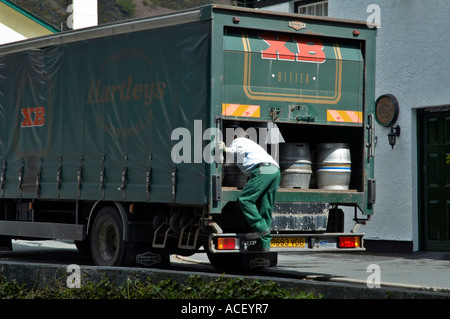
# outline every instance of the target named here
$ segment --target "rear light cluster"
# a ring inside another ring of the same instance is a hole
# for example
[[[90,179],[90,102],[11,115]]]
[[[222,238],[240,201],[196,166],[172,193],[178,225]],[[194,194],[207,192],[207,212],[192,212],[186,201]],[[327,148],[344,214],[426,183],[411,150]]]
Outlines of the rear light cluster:
[[[215,243],[215,248],[219,251],[240,250],[240,239],[236,237],[217,237]],[[362,248],[362,241],[361,236],[339,236],[337,242],[337,248],[347,249],[356,248]],[[313,248],[315,246],[310,244],[309,248]],[[314,239],[313,237],[309,240]]]
[[[338,247],[341,248],[357,248],[361,247],[361,241],[359,236],[342,236],[344,237],[339,237]]]
[[[239,240],[236,238],[228,237],[230,238],[224,237],[226,238],[217,238],[217,244],[216,249],[219,250],[232,250],[239,249]]]

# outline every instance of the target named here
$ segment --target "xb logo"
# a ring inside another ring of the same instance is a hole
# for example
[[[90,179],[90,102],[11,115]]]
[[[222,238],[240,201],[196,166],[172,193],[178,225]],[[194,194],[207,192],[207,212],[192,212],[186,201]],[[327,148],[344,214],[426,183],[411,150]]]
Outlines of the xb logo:
[[[263,59],[267,59],[302,62],[321,63],[326,62],[326,57],[323,48],[323,44],[321,40],[316,38],[309,38],[299,35],[295,35],[292,39],[290,35],[274,34],[262,32],[258,35],[270,47],[261,52]],[[293,52],[285,45],[289,43],[294,44],[297,52]]]
[[[22,108],[21,112],[24,118],[22,122],[21,123],[21,127],[30,127],[43,126],[45,123],[45,108],[43,107],[34,107],[30,108]]]

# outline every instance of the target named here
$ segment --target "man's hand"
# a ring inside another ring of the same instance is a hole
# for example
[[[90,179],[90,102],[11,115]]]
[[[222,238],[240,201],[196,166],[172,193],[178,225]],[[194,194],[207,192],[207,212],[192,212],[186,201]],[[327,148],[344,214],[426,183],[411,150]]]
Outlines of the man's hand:
[[[223,141],[219,141],[217,144],[218,151],[219,150],[221,151],[222,150],[226,152],[229,152],[230,151],[228,147],[226,147],[225,143]]]

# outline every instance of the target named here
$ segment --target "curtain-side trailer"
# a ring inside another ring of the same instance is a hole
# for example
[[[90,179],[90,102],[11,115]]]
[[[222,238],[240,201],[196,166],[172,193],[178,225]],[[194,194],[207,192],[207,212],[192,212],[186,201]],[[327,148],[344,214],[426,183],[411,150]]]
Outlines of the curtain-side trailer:
[[[354,230],[344,233],[343,213],[354,213],[355,226],[363,224],[372,214],[375,201],[374,158],[374,95],[375,29],[364,23],[215,5],[210,5],[168,15],[82,29],[0,46],[0,235],[3,248],[10,249],[13,238],[74,240],[80,251],[90,252],[96,265],[142,264],[149,266],[166,266],[170,254],[192,255],[203,247],[215,267],[239,266],[253,268],[276,265],[277,251],[338,251],[363,250],[363,234]],[[251,252],[254,241],[245,239],[249,229],[236,201],[246,180],[230,161],[214,151],[219,140],[230,143],[235,130],[243,130],[269,152],[281,165],[282,179],[273,213],[271,253]]]

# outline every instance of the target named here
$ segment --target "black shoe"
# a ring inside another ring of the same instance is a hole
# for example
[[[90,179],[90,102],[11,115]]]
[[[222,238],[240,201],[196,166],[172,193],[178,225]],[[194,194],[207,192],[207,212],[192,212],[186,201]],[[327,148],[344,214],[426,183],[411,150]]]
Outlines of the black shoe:
[[[253,240],[253,239],[257,239],[266,235],[270,233],[269,229],[268,231],[260,232],[255,232],[247,233],[246,235],[246,239]]]

